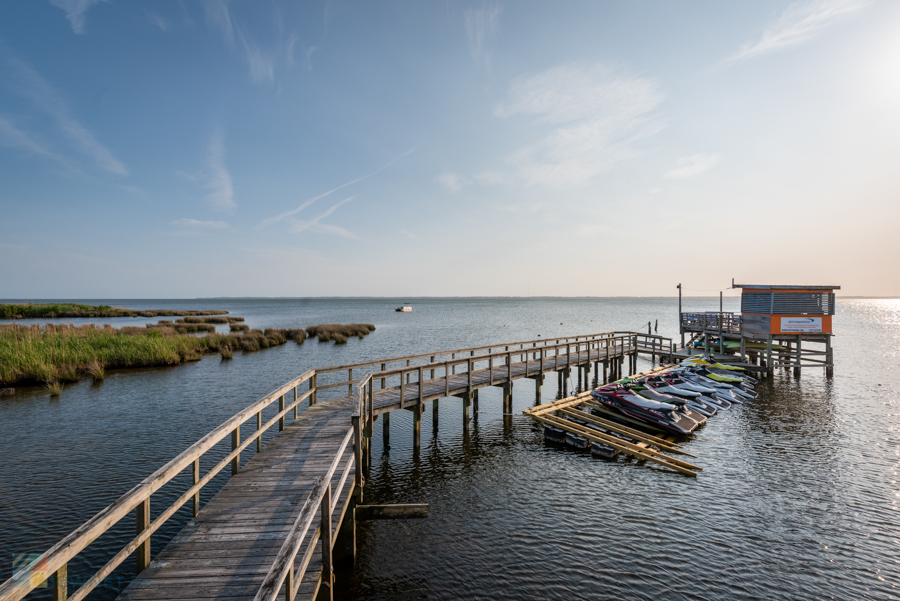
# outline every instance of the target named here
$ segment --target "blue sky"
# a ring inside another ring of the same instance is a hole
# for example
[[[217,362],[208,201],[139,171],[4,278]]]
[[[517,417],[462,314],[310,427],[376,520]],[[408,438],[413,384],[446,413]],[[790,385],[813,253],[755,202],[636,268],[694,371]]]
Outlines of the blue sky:
[[[0,298],[269,296],[572,295],[671,295],[677,282],[697,291],[722,289],[734,278],[743,283],[841,284],[845,294],[900,295],[894,260],[900,250],[900,168],[900,2],[855,0],[720,2],[349,2],[21,0],[0,4]]]

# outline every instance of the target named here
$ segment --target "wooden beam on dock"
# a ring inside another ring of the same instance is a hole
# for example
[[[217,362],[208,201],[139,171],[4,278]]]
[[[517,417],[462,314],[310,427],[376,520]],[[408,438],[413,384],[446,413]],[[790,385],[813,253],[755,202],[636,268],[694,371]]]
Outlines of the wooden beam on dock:
[[[355,509],[357,520],[374,520],[397,519],[416,519],[427,518],[429,514],[429,504],[382,504],[380,505],[358,505]]]

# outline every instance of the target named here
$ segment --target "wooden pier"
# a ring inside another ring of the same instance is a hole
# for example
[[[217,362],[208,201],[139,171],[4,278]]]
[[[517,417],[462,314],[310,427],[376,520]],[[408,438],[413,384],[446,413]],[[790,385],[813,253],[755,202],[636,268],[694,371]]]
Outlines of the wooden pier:
[[[426,401],[453,396],[462,399],[464,424],[469,423],[469,406],[478,404],[477,390],[489,386],[503,387],[504,413],[511,413],[513,380],[533,378],[538,399],[546,372],[557,372],[564,396],[574,369],[580,390],[589,388],[592,368],[594,382],[602,382],[635,372],[637,354],[671,358],[674,350],[671,339],[632,332],[614,332],[565,338],[534,340],[437,352],[311,370],[273,391],[219,426],[0,585],[0,601],[18,601],[46,582],[52,588],[54,601],[83,599],[129,557],[134,556],[137,576],[119,597],[125,601],[212,599],[255,600],[332,598],[334,562],[355,555],[355,505],[362,502],[374,420],[380,414],[388,433],[390,411],[409,408],[414,414],[414,447],[419,447],[420,418]],[[130,517],[136,525],[136,535],[76,591],[67,590],[67,564],[112,526]],[[193,519],[152,559],[149,543],[155,532],[183,506],[192,506]],[[172,505],[151,517],[152,494],[187,472],[193,482]],[[425,515],[423,507],[369,508],[366,515],[385,517]],[[232,476],[202,509],[199,491],[222,471]],[[218,461],[206,474],[200,474],[200,459],[208,453]],[[230,441],[230,449],[218,458],[215,445]],[[264,434],[275,428],[278,432],[264,445]]]

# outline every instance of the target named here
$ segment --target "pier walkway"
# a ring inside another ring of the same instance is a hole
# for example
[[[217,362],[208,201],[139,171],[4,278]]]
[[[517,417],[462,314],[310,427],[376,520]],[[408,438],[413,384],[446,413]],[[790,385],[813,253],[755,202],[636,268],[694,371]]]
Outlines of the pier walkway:
[[[587,387],[592,365],[596,380],[603,365],[603,381],[621,376],[626,358],[629,372],[635,371],[637,353],[670,357],[674,349],[669,338],[631,332],[617,332],[575,337],[528,341],[436,352],[312,370],[283,385],[223,423],[46,552],[35,558],[0,586],[0,601],[17,601],[47,582],[55,600],[82,600],[131,555],[136,558],[137,578],[119,595],[122,601],[209,599],[255,600],[332,598],[334,553],[349,557],[355,554],[355,505],[362,502],[374,419],[382,413],[386,432],[390,410],[409,409],[414,413],[414,446],[419,446],[419,422],[425,401],[454,396],[462,399],[464,423],[468,423],[470,402],[477,403],[477,390],[487,386],[504,387],[504,409],[511,407],[512,381],[522,378],[534,379],[538,396],[546,372],[558,372],[563,391],[574,368]],[[130,516],[136,525],[136,535],[75,591],[67,590],[67,564],[107,530]],[[151,536],[182,507],[192,504],[193,518],[151,561]],[[187,473],[193,483],[168,508],[150,514],[151,496],[165,486],[176,486]],[[231,478],[201,509],[199,491],[221,472],[230,468]],[[201,477],[200,459],[218,462]],[[269,429],[278,431],[264,444]]]

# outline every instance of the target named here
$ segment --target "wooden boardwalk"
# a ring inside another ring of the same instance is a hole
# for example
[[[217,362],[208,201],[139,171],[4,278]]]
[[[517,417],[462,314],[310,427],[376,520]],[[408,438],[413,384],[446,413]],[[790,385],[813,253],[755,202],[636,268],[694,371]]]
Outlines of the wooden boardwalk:
[[[402,408],[414,410],[414,445],[418,448],[421,411],[424,401],[461,396],[466,424],[470,402],[477,402],[477,389],[496,385],[504,388],[504,412],[511,411],[513,380],[535,378],[539,395],[544,373],[556,371],[568,375],[575,369],[587,385],[590,368],[604,364],[603,379],[620,377],[625,358],[634,371],[638,352],[660,357],[672,353],[671,339],[632,332],[611,332],[575,337],[533,340],[423,354],[310,370],[278,388],[224,422],[41,555],[34,558],[0,586],[0,601],[18,601],[46,581],[53,590],[53,599],[81,601],[130,556],[136,558],[137,577],[118,597],[123,601],[214,599],[273,601],[277,598],[298,599],[332,598],[332,554],[342,523],[347,522],[349,555],[355,552],[355,512],[349,508],[362,499],[363,475],[370,460],[373,420],[382,412],[387,433],[389,411]],[[67,564],[116,523],[137,517],[136,535],[75,591],[68,591]],[[194,518],[152,559],[150,540],[167,520],[192,501]],[[151,498],[159,489],[190,469],[194,481],[170,506],[150,514]],[[232,476],[202,509],[199,496],[202,488],[230,466]],[[221,459],[204,474],[200,472],[200,459],[207,454]],[[247,454],[255,444],[258,452],[242,467],[241,454]],[[263,433],[276,428],[279,432],[263,446]],[[349,396],[325,401],[345,386]],[[221,458],[221,446],[230,437],[231,449]],[[298,417],[298,408],[308,399],[309,405]]]
[[[124,601],[212,599],[253,599],[303,505],[318,478],[325,474],[350,426],[350,400],[344,399],[311,406],[274,438],[234,476],[220,490],[118,598]],[[302,599],[314,599],[321,583],[322,559],[320,539],[296,595]],[[351,476],[334,506],[332,517],[335,532],[340,527],[354,479],[351,466]],[[353,459],[352,446],[343,455],[331,486],[336,491],[344,466]],[[304,543],[313,535],[309,532]]]

